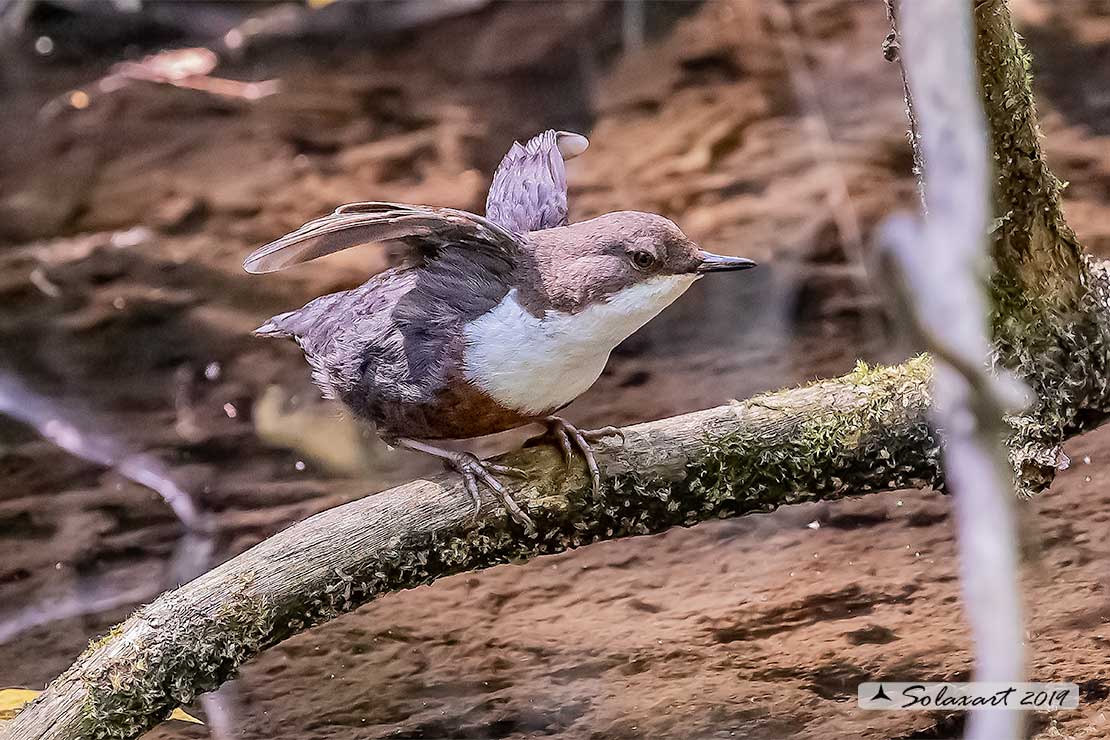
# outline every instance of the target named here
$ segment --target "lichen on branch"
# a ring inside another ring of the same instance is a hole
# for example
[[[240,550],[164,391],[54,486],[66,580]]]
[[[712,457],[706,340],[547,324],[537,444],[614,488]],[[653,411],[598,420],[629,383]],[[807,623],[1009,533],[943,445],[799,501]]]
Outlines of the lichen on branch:
[[[508,461],[529,471],[532,478],[511,491],[535,520],[539,534],[531,537],[502,512],[492,495],[484,498],[479,522],[473,522],[471,502],[455,476],[415,482],[312,516],[140,610],[104,640],[94,643],[38,700],[1,731],[7,739],[136,737],[180,705],[227,680],[245,660],[274,643],[386,593],[429,582],[443,576],[556,552],[612,538],[663,531],[672,526],[772,509],[786,503],[937,483],[939,448],[927,422],[931,362],[918,356],[898,367],[858,367],[849,375],[669,419],[628,427],[626,445],[599,449],[599,462],[613,476],[602,495],[593,496],[584,470],[564,471],[562,459],[548,446],[523,450]]]
[[[1062,185],[1052,172],[1043,154],[1030,73],[1031,57],[1014,28],[1005,0],[978,0],[973,2],[978,72],[994,167],[990,289],[995,364],[1014,372],[1033,391],[1034,403],[1023,415],[1011,417],[1010,457],[1020,492],[1029,496],[1047,487],[1066,460],[1060,445],[1066,438],[1101,423],[1110,411],[1110,281],[1105,268],[1085,254],[1064,216],[1061,201]],[[901,47],[895,0],[887,0],[893,30],[887,44],[894,58]],[[920,167],[920,141],[911,98],[906,98],[916,165]]]
[[[1031,57],[1016,34],[1008,8],[1002,0],[976,2],[976,48],[981,87],[995,168],[994,192],[995,218],[991,236],[994,347],[997,363],[1013,371],[1029,385],[1037,401],[1028,412],[1011,420],[1014,431],[1010,453],[1024,493],[1033,493],[1047,486],[1064,459],[1060,444],[1067,437],[1103,421],[1110,406],[1110,284],[1105,270],[1085,255],[1063,213],[1061,199],[1062,186],[1049,167],[1043,154],[1030,73]]]

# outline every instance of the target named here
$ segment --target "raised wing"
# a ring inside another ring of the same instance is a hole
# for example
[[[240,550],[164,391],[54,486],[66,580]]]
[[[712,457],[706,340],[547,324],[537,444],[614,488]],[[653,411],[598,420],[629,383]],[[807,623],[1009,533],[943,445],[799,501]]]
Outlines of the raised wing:
[[[379,202],[364,202],[343,205],[327,216],[308,222],[295,231],[257,249],[248,256],[243,264],[245,271],[256,274],[272,272],[352,247],[372,243],[402,243],[428,258],[447,247],[493,251],[511,259],[516,256],[521,243],[514,234],[488,219],[460,210]]]
[[[567,189],[564,161],[585,152],[589,143],[586,137],[572,133],[549,130],[533,138],[524,145],[515,142],[500,164],[494,176],[486,202],[486,215],[488,219],[519,234],[537,230],[564,226],[568,223]]]

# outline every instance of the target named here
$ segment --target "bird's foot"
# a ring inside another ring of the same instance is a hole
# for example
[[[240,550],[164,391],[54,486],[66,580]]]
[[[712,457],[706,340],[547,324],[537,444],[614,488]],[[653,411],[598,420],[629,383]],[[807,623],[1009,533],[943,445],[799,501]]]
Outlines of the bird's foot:
[[[561,417],[552,416],[545,419],[549,434],[554,437],[562,451],[567,467],[571,466],[575,452],[583,456],[589,471],[594,494],[599,495],[601,486],[601,472],[591,445],[607,437],[619,437],[622,445],[625,441],[625,433],[615,426],[608,426],[593,430],[580,430]]]
[[[479,480],[497,495],[512,518],[531,532],[535,531],[534,523],[493,474],[495,473],[524,479],[528,477],[526,472],[518,468],[487,462],[470,453],[456,452],[452,457],[447,459],[448,464],[463,477],[465,487],[475,505],[474,515],[476,519],[480,511],[481,501],[478,489]]]
[[[498,474],[519,478],[528,478],[527,473],[519,468],[497,464],[482,460],[472,453],[445,449],[421,441],[401,438],[397,442],[407,448],[427,453],[443,459],[446,464],[462,476],[465,488],[474,505],[473,517],[476,521],[479,516],[481,508],[481,498],[478,486],[480,482],[496,494],[512,518],[531,532],[535,531],[534,523],[494,475]]]

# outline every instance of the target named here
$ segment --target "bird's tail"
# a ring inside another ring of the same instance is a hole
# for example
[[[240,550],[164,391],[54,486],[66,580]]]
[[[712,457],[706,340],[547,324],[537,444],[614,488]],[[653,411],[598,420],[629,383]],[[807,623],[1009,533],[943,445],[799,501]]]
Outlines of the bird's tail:
[[[279,338],[295,338],[296,334],[292,326],[292,319],[299,311],[291,311],[274,316],[261,326],[255,329],[252,333],[257,336]]]
[[[313,352],[316,346],[327,343],[328,339],[342,324],[343,320],[351,312],[343,310],[344,303],[352,291],[342,291],[317,298],[301,308],[274,316],[253,332],[256,336],[292,339],[308,353]]]

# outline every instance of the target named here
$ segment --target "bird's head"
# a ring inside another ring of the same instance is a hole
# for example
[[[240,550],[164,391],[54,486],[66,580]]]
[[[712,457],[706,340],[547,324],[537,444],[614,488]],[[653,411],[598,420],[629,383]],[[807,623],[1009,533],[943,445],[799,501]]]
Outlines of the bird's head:
[[[620,211],[560,228],[532,232],[529,236],[533,244],[538,278],[544,292],[556,308],[577,312],[592,304],[617,304],[638,315],[646,315],[640,326],[671,303],[699,278],[711,273],[750,269],[757,264],[750,259],[712,254],[701,249],[671,221],[659,215],[633,211]]]

